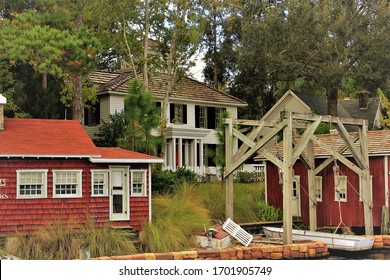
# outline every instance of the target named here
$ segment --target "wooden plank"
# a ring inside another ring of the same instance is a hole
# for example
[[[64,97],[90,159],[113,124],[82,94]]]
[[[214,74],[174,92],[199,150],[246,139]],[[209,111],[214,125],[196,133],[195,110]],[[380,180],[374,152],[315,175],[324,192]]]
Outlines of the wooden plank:
[[[225,122],[225,168],[230,168],[233,162],[233,124],[232,119],[228,119],[226,124]],[[225,185],[226,183],[226,201],[225,218],[227,219],[229,218],[233,220],[233,178],[233,172],[226,177]]]
[[[314,165],[315,167],[314,150],[314,144],[312,140],[309,140],[307,144],[307,150],[308,154],[307,158],[309,162],[309,163],[313,168],[309,168],[308,171],[308,185],[309,207],[309,228],[312,232],[317,230],[317,214],[316,210],[317,202],[316,204],[315,181],[315,174]]]
[[[285,120],[281,122],[259,141],[255,146],[250,149],[243,155],[233,162],[233,163],[226,167],[224,174],[224,177],[226,177],[236,169],[247,160],[251,157],[274,137],[279,133],[279,131],[283,129],[287,124],[287,120]]]
[[[315,175],[316,175],[320,172],[326,167],[333,161],[334,161],[334,157],[332,156],[329,157],[329,158],[324,161],[321,165],[316,168],[315,169]],[[342,154],[344,151],[348,149],[348,147],[346,144],[345,146],[341,148],[338,152],[338,153]],[[356,134],[351,140],[352,142],[356,142],[359,138],[358,134],[357,136]]]
[[[293,152],[292,153],[291,165],[293,166],[303,151],[307,144],[310,140],[315,131],[318,127],[322,120],[321,115],[317,120],[310,125],[308,127],[303,134],[298,143],[294,148]]]
[[[356,174],[361,175],[363,174],[363,172],[360,168],[350,161],[345,157],[336,151],[334,151],[332,147],[329,146],[325,143],[315,136],[313,134],[312,139],[315,143],[316,142],[322,147],[331,155],[336,159],[343,163],[345,165],[356,173]]]
[[[336,128],[338,131],[341,137],[348,147],[357,163],[361,169],[367,169],[366,163],[362,157],[363,152],[358,150],[354,143],[349,137],[349,134],[345,128],[345,126],[341,123],[339,118],[336,118],[336,124],[337,122]]]
[[[263,128],[264,126],[264,122],[263,122],[258,126],[253,128],[252,130],[247,137],[250,139],[248,140],[254,141],[257,137]],[[235,160],[236,160],[244,154],[249,148],[249,146],[244,143],[244,144],[241,145],[236,153],[233,158]]]
[[[388,235],[389,233],[389,208],[385,206],[382,206],[382,210],[381,227],[381,234],[384,235]]]
[[[362,127],[359,127],[359,134],[361,149],[363,157],[365,167],[361,178],[363,203],[364,209],[365,235],[374,235],[373,220],[373,216],[372,209],[373,207],[371,193],[372,193],[371,189],[372,187],[370,181],[369,160],[368,153],[367,134],[368,128],[367,121],[365,121]]]
[[[264,156],[264,157],[270,161],[279,168],[282,169],[283,169],[283,161],[281,160],[277,157],[265,150],[260,150],[259,153],[260,154]]]
[[[292,113],[292,118],[296,121],[308,121],[313,122],[317,120],[319,115],[300,113],[294,113],[296,112]],[[350,125],[361,126],[363,125],[365,120],[363,119],[343,118],[339,117],[339,120],[345,125]],[[322,121],[325,122],[330,123],[337,124],[337,120],[333,117],[328,115],[321,115]],[[285,118],[285,114],[290,113],[288,112],[282,112],[282,118]]]
[[[247,146],[251,148],[254,146],[255,146],[256,143],[248,137],[243,134],[237,130],[233,128],[233,136],[237,137],[239,139]]]
[[[287,126],[284,127],[283,132],[283,229],[283,244],[292,244],[292,187],[293,181],[291,161],[292,157],[292,117],[290,112],[289,116]]]

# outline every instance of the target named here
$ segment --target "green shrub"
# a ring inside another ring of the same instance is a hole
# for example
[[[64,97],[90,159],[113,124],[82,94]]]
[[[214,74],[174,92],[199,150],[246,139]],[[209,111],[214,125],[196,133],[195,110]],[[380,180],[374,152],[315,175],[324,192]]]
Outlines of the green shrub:
[[[256,215],[258,220],[261,221],[279,221],[283,219],[283,214],[281,210],[270,205],[265,202],[266,201],[261,200],[257,200],[256,205]]]
[[[153,192],[156,194],[172,193],[175,187],[185,182],[192,184],[196,184],[198,180],[198,175],[194,172],[183,167],[178,167],[175,171],[169,170],[164,170],[158,169],[153,172],[152,176],[152,180]]]
[[[247,183],[260,182],[263,177],[261,173],[256,171],[249,172],[247,171],[238,171],[236,174],[236,181],[238,181],[240,183]]]
[[[176,184],[176,175],[173,171],[169,170],[155,170],[152,175],[152,189],[153,193],[162,194],[167,193],[171,193],[173,189]]]

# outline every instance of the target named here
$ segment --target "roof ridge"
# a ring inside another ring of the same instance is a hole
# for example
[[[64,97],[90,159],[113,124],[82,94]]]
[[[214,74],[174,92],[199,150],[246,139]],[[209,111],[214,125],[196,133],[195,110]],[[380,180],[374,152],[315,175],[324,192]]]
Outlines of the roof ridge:
[[[244,104],[246,104],[248,103],[239,98],[225,92],[218,89],[216,89],[204,82],[198,81],[198,80],[188,76],[184,76],[184,77],[197,83],[207,87],[212,90],[225,95],[231,98],[235,99],[240,102]]]

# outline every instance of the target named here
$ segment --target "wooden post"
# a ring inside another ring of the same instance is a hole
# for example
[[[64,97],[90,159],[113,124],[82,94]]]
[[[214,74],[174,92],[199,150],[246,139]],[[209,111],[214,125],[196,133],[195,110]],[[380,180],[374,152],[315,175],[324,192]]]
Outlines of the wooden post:
[[[384,235],[388,235],[389,233],[389,208],[385,206],[382,206],[382,215],[381,230],[381,234]]]
[[[291,163],[292,155],[292,116],[291,112],[288,112],[288,122],[287,126],[283,130],[283,244],[292,244],[292,183],[292,167]]]
[[[233,162],[233,124],[232,119],[228,119],[226,123],[225,124],[225,169],[229,169]],[[229,218],[233,220],[233,185],[234,175],[235,174],[231,173],[224,179],[226,180],[225,185],[226,183],[226,209],[225,218],[227,219]]]
[[[309,166],[308,173],[308,185],[309,207],[309,228],[312,232],[313,231],[317,230],[316,207],[316,203],[315,182],[315,170],[314,151],[314,147],[313,142],[311,139],[307,144],[307,150]]]
[[[372,185],[371,187],[369,165],[368,151],[367,136],[367,120],[364,120],[362,127],[359,126],[359,137],[361,148],[362,158],[364,162],[363,176],[361,176],[362,191],[362,195],[364,208],[364,212],[365,234],[368,235],[374,235],[373,224],[373,212],[372,214],[373,203],[371,195],[372,191],[371,192]]]
[[[90,259],[90,245],[87,241],[87,243],[84,243],[80,246],[79,255],[80,260],[86,260]]]

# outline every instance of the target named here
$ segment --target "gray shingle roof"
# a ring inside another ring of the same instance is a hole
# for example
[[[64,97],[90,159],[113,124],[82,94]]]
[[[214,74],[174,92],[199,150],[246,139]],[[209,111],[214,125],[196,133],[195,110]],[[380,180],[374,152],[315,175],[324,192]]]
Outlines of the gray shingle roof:
[[[176,83],[170,98],[174,99],[191,100],[195,100],[197,101],[230,104],[241,107],[247,105],[247,103],[238,98],[223,92],[217,90],[205,84],[188,77],[183,77]],[[117,92],[127,94],[128,90],[128,81],[134,78],[133,72],[114,73],[110,73],[99,71],[97,71],[90,74],[90,79],[94,84],[98,85],[98,93],[111,92]],[[168,83],[168,74],[159,74],[150,78],[150,85],[149,89],[151,93],[155,94],[156,98],[161,99],[164,97],[167,81]]]

